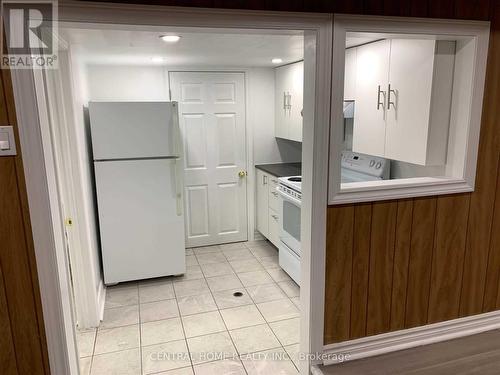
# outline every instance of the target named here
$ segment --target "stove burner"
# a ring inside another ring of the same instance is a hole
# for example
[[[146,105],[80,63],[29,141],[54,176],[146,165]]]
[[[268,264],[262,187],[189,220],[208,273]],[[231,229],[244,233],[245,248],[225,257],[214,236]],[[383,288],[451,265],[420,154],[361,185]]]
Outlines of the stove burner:
[[[292,177],[288,178],[289,181],[294,182],[301,182],[302,180],[302,178],[300,177]]]

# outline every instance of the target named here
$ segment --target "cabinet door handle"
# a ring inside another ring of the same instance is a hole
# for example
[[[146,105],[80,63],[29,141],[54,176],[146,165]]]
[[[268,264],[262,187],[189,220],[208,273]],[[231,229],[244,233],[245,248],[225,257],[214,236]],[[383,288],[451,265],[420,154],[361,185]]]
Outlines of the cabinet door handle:
[[[385,91],[383,91],[382,92],[380,84],[379,86],[378,84],[377,106],[377,110],[381,109],[380,108],[381,105],[383,109],[384,107],[385,109],[385,99],[386,95]],[[382,93],[384,97],[384,101],[382,103],[381,100],[381,95]]]
[[[391,88],[391,84],[389,84],[388,87],[388,97],[387,106],[387,110],[390,110],[391,106],[392,105],[396,111],[397,107],[396,103],[397,101],[397,91]],[[393,93],[396,100],[396,102],[391,101],[391,93]]]
[[[263,177],[263,185],[267,185],[267,176],[265,175],[261,176]]]
[[[278,183],[278,180],[274,179],[271,180],[271,181],[276,184]]]
[[[283,93],[283,110],[285,110],[286,112],[287,106],[287,95],[285,91]]]
[[[276,220],[278,220],[278,216],[276,215],[271,215],[273,219],[274,218]]]
[[[270,193],[274,194],[273,195],[277,197],[278,195],[278,193],[274,191]]]

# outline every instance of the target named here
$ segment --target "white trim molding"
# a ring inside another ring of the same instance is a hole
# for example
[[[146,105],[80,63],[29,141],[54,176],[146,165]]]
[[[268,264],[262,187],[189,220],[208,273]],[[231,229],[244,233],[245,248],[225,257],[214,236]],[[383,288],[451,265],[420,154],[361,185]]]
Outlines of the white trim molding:
[[[97,313],[100,321],[102,321],[104,317],[105,302],[106,292],[106,287],[102,279],[101,281],[98,288],[97,297]]]
[[[305,64],[306,82],[304,108],[304,120],[308,125],[303,131],[303,162],[306,167],[302,211],[302,220],[304,224],[301,229],[303,258],[301,264],[301,352],[323,353],[324,292],[324,272],[326,224],[328,163],[328,145],[331,81],[332,15],[328,14],[183,8],[159,6],[98,3],[75,1],[59,2],[59,27],[74,26],[89,28],[103,27],[116,28],[122,27],[153,30],[163,30],[169,26],[262,30],[270,33],[291,30],[303,30],[305,37],[305,55],[309,57]],[[61,218],[53,218],[52,211],[56,205],[51,204],[50,183],[48,179],[44,152],[49,152],[41,141],[37,94],[33,82],[33,72],[28,70],[12,70],[13,81],[32,224],[49,352],[50,366],[53,374],[78,374],[78,366],[67,256],[56,243],[62,237],[54,231]],[[310,370],[310,360],[302,360],[300,364],[301,374],[308,374]],[[99,302],[104,298],[103,288],[98,291]]]
[[[332,87],[340,88],[332,93],[332,107],[330,138],[330,155],[328,200],[329,204],[341,204],[456,193],[470,192],[474,190],[481,118],[488,49],[490,23],[484,21],[428,19],[397,17],[348,15],[334,15]],[[434,36],[467,44],[455,57],[455,76],[460,78],[454,82],[453,103],[451,108],[450,137],[447,160],[444,176],[408,178],[360,183],[341,183],[341,151],[343,147],[343,113],[346,33],[373,33],[381,35],[401,35],[405,34],[418,35],[423,37]]]
[[[336,358],[344,358],[349,361],[388,353],[468,336],[500,328],[500,311],[486,313],[432,324],[419,327],[376,335],[334,344],[326,345],[324,355],[324,365],[332,365],[342,363]]]

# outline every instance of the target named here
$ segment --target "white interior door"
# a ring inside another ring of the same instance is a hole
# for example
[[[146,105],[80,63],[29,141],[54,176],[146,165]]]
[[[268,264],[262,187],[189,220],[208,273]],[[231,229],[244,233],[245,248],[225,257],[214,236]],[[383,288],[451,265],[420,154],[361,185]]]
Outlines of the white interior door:
[[[186,246],[193,247],[247,240],[246,175],[240,177],[239,173],[246,171],[245,99],[244,73],[234,72],[169,72],[171,99],[179,102],[179,120],[184,143],[184,163]]]

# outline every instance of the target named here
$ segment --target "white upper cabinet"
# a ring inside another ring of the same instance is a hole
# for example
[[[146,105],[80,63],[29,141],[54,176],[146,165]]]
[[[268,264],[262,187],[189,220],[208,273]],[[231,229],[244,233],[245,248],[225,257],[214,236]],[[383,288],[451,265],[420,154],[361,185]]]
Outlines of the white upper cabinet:
[[[275,71],[275,136],[281,138],[287,139],[289,135],[288,121],[288,111],[286,110],[287,94],[291,90],[287,86],[287,74],[289,71],[284,67],[276,68]]]
[[[385,154],[387,158],[404,161],[421,165],[444,165],[446,158],[452,93],[455,46],[455,42],[426,40],[400,40],[396,39],[391,42],[391,56],[389,82],[393,91],[387,93],[388,99],[396,104],[388,104],[387,113],[386,144]]]
[[[356,91],[356,100],[353,136],[353,151],[421,165],[443,165],[446,161],[446,156],[452,89],[455,46],[455,42],[428,40],[402,39],[391,39],[368,44],[357,48]]]
[[[345,67],[344,90],[344,100],[355,100],[356,84],[356,79],[357,57],[357,48],[350,48],[345,50]]]
[[[385,117],[385,92],[388,82],[390,50],[390,41],[386,40],[369,44],[357,48],[356,81],[356,97],[354,113],[353,142],[353,151],[376,156],[384,157],[385,143],[385,130],[386,126]]]
[[[302,129],[303,123],[302,119],[303,101],[303,82],[304,73],[303,62],[292,63],[275,69],[275,86],[276,90],[275,99],[275,137],[302,142]]]

